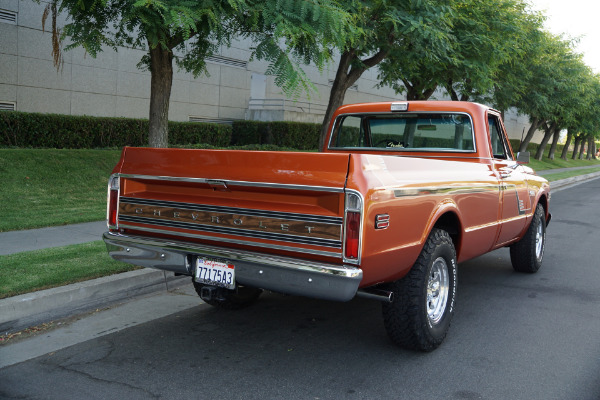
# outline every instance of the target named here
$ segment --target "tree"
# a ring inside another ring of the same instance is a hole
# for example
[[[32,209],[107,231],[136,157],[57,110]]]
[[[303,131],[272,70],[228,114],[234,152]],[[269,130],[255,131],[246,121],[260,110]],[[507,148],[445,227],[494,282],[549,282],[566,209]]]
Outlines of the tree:
[[[581,133],[579,133],[575,135],[575,139],[573,151],[571,159],[576,159],[579,153],[580,146],[583,147],[583,140],[585,135]]]
[[[513,69],[501,69],[502,66],[514,66],[519,58],[528,50],[526,46],[531,30],[540,26],[541,22],[533,15],[527,11],[527,4],[521,0],[494,0],[483,2],[476,0],[456,0],[457,16],[453,32],[456,37],[456,55],[455,60],[446,71],[444,88],[453,100],[468,100],[473,99],[491,101],[489,95],[493,93],[495,86],[503,85],[508,73]],[[500,72],[504,72],[504,78],[499,78]]]
[[[595,158],[595,138],[593,134],[589,134],[588,139],[588,151],[586,159],[589,160],[590,160],[593,158]]]
[[[551,135],[570,125],[574,117],[578,102],[576,98],[580,91],[582,83],[581,74],[585,67],[579,56],[572,52],[572,42],[564,40],[560,37],[543,32],[535,51],[526,60],[529,69],[535,72],[527,81],[522,95],[515,104],[519,111],[529,115],[531,125],[525,137],[520,146],[519,151],[524,151],[538,129],[543,126],[547,127],[554,124],[556,129],[552,132],[545,131],[545,139],[538,150],[536,157],[543,155],[546,143],[550,140],[546,136]]]
[[[568,128],[568,133],[564,147],[560,158],[566,160],[571,141],[576,134],[582,132],[591,132],[593,133],[600,132],[600,123],[598,115],[600,115],[600,80],[598,76],[590,73],[583,75],[586,80],[586,84],[582,85],[582,89],[573,100],[577,103],[574,106],[574,116]],[[574,154],[578,153],[580,143],[582,139],[580,134],[579,139],[576,138],[575,149]]]
[[[560,130],[560,126],[558,122],[554,121],[549,125],[545,122],[543,126],[545,134],[541,142],[540,143],[536,152],[535,159],[540,160],[542,159],[546,145],[552,136],[558,136]]]
[[[521,6],[518,9],[516,21],[519,21],[514,30],[512,42],[516,47],[516,51],[506,61],[499,64],[494,80],[493,91],[489,100],[497,108],[503,112],[509,108],[516,107],[527,91],[528,82],[534,78],[537,72],[531,65],[532,60],[536,64],[542,50],[541,45],[546,37],[543,28],[543,23],[545,18],[541,13],[529,12]]]
[[[236,0],[202,1],[175,0],[168,2],[157,0],[51,0],[44,14],[43,22],[50,13],[52,17],[53,51],[56,67],[61,68],[61,41],[68,38],[71,42],[64,50],[81,46],[93,57],[106,46],[117,50],[119,46],[129,46],[149,51],[137,66],[149,68],[151,75],[150,123],[149,142],[152,147],[166,147],[168,143],[168,124],[169,103],[173,74],[173,63],[197,76],[205,71],[205,58],[210,55],[222,44],[228,45],[234,37],[253,39],[257,44],[252,57],[271,62],[266,73],[276,75],[276,81],[288,94],[295,95],[302,89],[310,90],[311,85],[299,66],[299,62],[308,63],[313,62],[321,69],[330,58],[329,47],[334,45],[345,32],[349,19],[348,14],[337,7],[333,0],[288,1],[266,0]],[[56,25],[57,15],[62,12],[68,15],[69,21],[62,30]],[[176,51],[185,54],[178,57]]]
[[[332,116],[336,109],[343,104],[345,93],[362,75],[365,71],[381,63],[397,45],[401,45],[406,41],[412,41],[417,40],[428,43],[432,49],[446,46],[449,32],[449,26],[446,21],[448,11],[441,0],[368,0],[364,1],[356,0],[347,0],[342,3],[346,11],[353,15],[353,34],[342,38],[342,42],[336,45],[340,55],[335,78],[330,93],[327,107],[323,121],[320,142],[321,146],[327,133],[327,129]]]
[[[545,125],[552,124],[555,126],[553,132],[554,138],[552,147],[549,154],[549,158],[554,159],[554,150],[558,141],[558,137],[562,129],[571,126],[575,126],[584,122],[582,118],[585,114],[581,111],[590,105],[586,100],[586,93],[591,92],[591,73],[589,68],[582,62],[581,55],[568,51],[563,54],[561,58],[557,58],[556,71],[557,77],[550,101],[552,102],[552,109],[551,113],[547,118]],[[536,153],[536,159],[541,160],[547,141],[545,136]]]
[[[586,134],[582,135],[582,141],[579,149],[579,153],[577,154],[577,158],[579,159],[583,159],[583,154],[585,153],[586,149],[586,142],[590,141],[589,140],[589,134]]]
[[[573,137],[572,128],[568,128],[568,132],[565,144],[561,153],[560,159],[567,161],[567,154]]]
[[[467,100],[471,98],[485,98],[489,100],[492,93],[513,99],[515,90],[509,87],[508,82],[514,86],[521,81],[517,75],[527,73],[516,60],[528,52],[529,36],[534,36],[541,26],[541,18],[536,14],[529,14],[526,10],[526,4],[519,0],[494,0],[485,3],[475,0],[455,0],[445,3],[449,9],[447,21],[452,28],[448,48],[433,48],[418,38],[408,38],[395,48],[381,65],[380,77],[382,84],[390,86],[398,93],[405,93],[408,100],[427,100],[438,87],[443,87],[453,100]]]

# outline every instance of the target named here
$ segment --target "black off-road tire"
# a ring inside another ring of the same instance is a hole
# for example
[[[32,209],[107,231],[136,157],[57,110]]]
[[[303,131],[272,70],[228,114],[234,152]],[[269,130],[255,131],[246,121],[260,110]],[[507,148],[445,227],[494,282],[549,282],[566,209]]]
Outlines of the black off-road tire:
[[[388,289],[394,292],[393,303],[383,303],[383,317],[386,330],[393,342],[406,349],[425,351],[431,351],[437,348],[443,341],[449,328],[455,309],[457,274],[456,252],[452,240],[446,231],[439,229],[433,229],[420,255],[409,273],[403,278],[388,285]],[[443,283],[445,290],[445,297],[440,289],[436,296],[435,283]],[[445,270],[445,278],[441,279],[442,270]],[[433,275],[438,274],[437,278]]]
[[[248,306],[255,302],[262,293],[262,289],[244,286],[238,286],[235,290],[219,289],[219,295],[215,298],[209,300],[203,299],[204,302],[215,307],[228,310],[237,310]],[[197,294],[201,297],[201,290],[206,285],[192,281]]]
[[[514,270],[518,272],[533,273],[537,272],[541,268],[545,246],[546,229],[545,212],[543,206],[538,203],[533,218],[525,234],[521,240],[510,246],[510,252],[511,262]]]

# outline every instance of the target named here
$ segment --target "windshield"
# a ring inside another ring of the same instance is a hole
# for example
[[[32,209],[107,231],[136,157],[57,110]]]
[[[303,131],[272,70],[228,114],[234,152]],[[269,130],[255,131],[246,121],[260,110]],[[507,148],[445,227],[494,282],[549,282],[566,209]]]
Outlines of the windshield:
[[[340,116],[336,122],[329,148],[334,149],[345,149],[364,148],[385,150],[440,151],[474,151],[473,131],[470,117],[464,114],[452,113],[405,113],[401,114],[367,115],[348,115]]]

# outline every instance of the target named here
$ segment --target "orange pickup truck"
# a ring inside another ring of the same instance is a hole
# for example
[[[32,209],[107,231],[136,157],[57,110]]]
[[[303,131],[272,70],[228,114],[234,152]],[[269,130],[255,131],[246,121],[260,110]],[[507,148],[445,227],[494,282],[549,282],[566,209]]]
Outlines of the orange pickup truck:
[[[466,102],[410,101],[346,105],[339,108],[332,119],[324,147],[320,153],[126,148],[109,181],[106,242],[109,254],[116,260],[190,276],[201,299],[213,306],[236,309],[255,301],[263,290],[330,300],[347,301],[359,295],[382,301],[385,328],[392,340],[403,347],[430,352],[442,343],[456,308],[457,264],[501,247],[509,247],[512,266],[518,272],[536,272],[542,264],[546,227],[550,220],[548,182],[523,165],[529,154],[513,155],[499,112],[485,106]]]

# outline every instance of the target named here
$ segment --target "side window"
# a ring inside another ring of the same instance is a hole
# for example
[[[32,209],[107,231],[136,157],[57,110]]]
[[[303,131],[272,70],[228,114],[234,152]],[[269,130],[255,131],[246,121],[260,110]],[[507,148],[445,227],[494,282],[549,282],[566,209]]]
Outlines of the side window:
[[[489,115],[488,118],[489,131],[492,149],[494,158],[503,159],[508,159],[508,154],[504,140],[504,136],[502,130],[500,122],[497,116]]]

